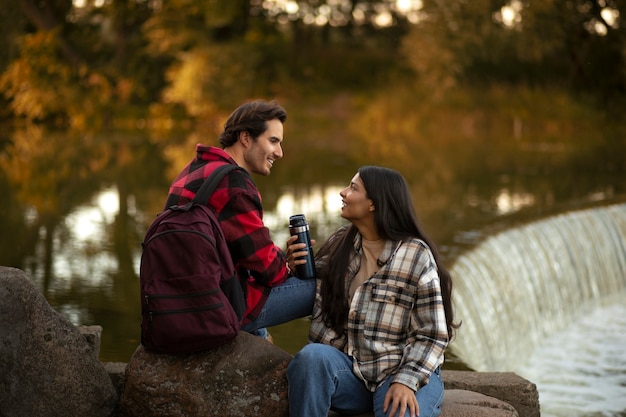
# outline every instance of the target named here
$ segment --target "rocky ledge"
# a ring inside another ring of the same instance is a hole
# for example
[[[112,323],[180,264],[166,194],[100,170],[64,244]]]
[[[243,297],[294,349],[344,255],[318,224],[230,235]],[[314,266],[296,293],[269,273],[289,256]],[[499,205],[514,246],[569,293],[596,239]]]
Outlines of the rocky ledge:
[[[0,332],[2,339],[0,346],[0,409],[15,417],[36,415],[43,417],[64,416],[143,417],[241,416],[288,417],[286,369],[292,355],[257,337],[242,333],[231,343],[209,352],[180,356],[153,354],[139,346],[128,363],[103,363],[98,360],[102,328],[98,326],[76,327],[50,307],[43,296],[22,271],[0,266]],[[540,417],[538,394],[535,384],[513,373],[486,373],[444,370],[442,374],[446,391],[440,417]]]

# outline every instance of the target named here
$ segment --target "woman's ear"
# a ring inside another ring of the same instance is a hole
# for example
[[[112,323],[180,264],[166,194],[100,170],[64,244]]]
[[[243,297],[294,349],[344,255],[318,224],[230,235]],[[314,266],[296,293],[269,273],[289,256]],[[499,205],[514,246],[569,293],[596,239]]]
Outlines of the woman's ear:
[[[370,200],[369,209],[370,212],[374,212],[375,210],[375,206],[372,200]]]

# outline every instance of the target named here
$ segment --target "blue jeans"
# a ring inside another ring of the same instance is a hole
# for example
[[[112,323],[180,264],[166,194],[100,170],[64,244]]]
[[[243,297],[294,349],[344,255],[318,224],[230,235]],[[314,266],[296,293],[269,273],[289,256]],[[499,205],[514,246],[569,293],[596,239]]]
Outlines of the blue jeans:
[[[294,277],[290,277],[285,282],[278,286],[272,288],[270,294],[259,315],[255,321],[242,326],[242,330],[263,337],[267,332],[265,328],[288,322],[298,318],[306,317],[311,315],[315,294],[316,279],[310,279],[304,280]]]
[[[305,346],[291,361],[287,370],[289,405],[289,415],[301,417],[327,417],[331,409],[344,415],[351,415],[374,411],[375,417],[397,417],[388,415],[383,412],[384,399],[393,377],[388,378],[373,392],[369,391],[361,380],[356,377],[352,370],[352,361],[350,357],[334,347],[317,343],[313,343]],[[420,417],[435,417],[439,415],[443,396],[443,385],[438,368],[431,376],[428,384],[420,388],[416,393]],[[404,417],[410,415],[408,409]]]

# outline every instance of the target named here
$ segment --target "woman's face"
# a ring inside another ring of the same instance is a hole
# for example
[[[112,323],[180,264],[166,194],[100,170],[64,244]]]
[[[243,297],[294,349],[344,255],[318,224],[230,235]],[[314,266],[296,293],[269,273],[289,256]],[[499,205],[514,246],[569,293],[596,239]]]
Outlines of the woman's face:
[[[374,206],[372,200],[368,198],[364,185],[358,173],[352,178],[349,186],[342,190],[340,193],[342,200],[341,216],[344,218],[353,222],[365,220],[371,218],[373,221],[374,213]]]

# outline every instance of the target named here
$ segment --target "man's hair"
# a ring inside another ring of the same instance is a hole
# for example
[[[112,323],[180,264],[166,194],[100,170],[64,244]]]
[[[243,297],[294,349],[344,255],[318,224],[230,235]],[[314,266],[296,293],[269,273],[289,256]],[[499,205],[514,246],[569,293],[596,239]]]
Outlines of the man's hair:
[[[285,109],[274,101],[255,100],[244,104],[239,107],[229,116],[219,137],[219,142],[223,149],[237,142],[240,133],[244,131],[248,132],[254,140],[267,130],[267,121],[278,119],[282,123],[286,122],[287,115]]]

